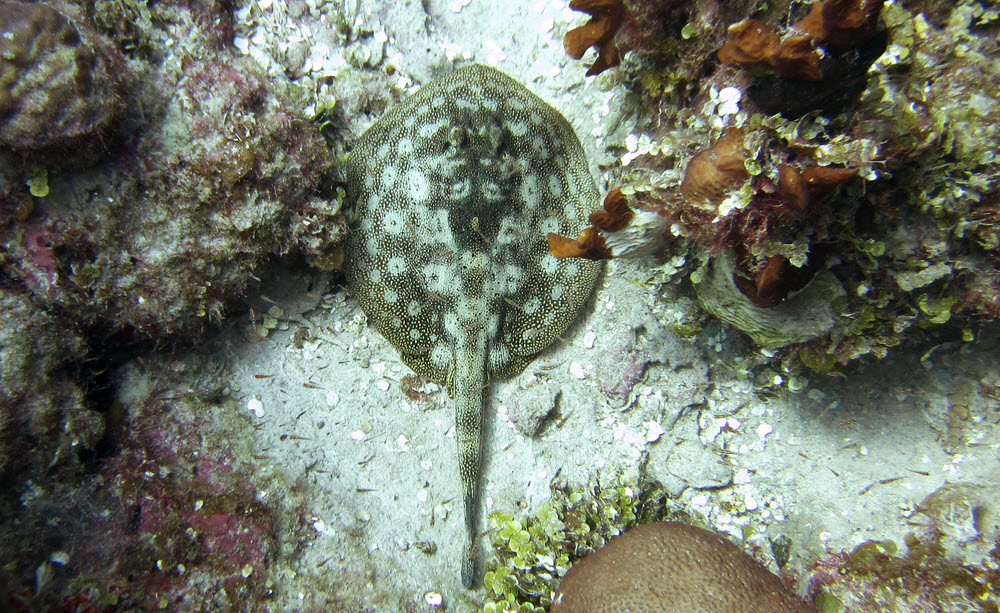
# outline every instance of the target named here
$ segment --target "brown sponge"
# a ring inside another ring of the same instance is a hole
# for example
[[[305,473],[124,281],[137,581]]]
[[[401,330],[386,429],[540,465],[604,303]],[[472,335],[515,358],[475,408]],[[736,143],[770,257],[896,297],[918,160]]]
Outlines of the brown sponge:
[[[604,547],[575,564],[562,580],[551,608],[552,613],[815,613],[816,609],[787,589],[779,578],[739,548],[713,532],[678,522],[658,522],[638,526],[613,539]]]

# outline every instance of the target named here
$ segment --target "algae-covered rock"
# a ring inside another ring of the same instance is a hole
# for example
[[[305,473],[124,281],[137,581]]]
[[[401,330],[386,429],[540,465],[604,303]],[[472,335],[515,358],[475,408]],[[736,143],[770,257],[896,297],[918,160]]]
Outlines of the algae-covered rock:
[[[736,270],[732,252],[727,252],[716,257],[708,264],[709,270],[694,287],[702,307],[715,316],[745,333],[761,347],[775,349],[817,338],[833,329],[838,319],[832,304],[836,298],[846,295],[844,288],[832,273],[824,270],[818,273],[804,289],[791,295],[775,307],[763,308],[753,305],[737,287],[732,278]]]

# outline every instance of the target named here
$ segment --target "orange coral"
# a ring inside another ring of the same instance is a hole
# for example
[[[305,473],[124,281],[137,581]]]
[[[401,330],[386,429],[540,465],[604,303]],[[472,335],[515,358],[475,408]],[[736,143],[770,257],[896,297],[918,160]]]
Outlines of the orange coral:
[[[736,66],[757,64],[767,62],[769,57],[776,53],[781,38],[767,25],[759,20],[751,19],[745,19],[728,27],[729,36],[718,52],[718,58],[723,64]]]
[[[688,164],[681,186],[681,192],[691,204],[706,209],[713,209],[725,199],[728,192],[741,186],[750,177],[744,164],[748,154],[743,144],[744,135],[741,129],[729,128],[718,141],[710,147],[696,154]]]
[[[611,250],[606,246],[605,239],[595,227],[588,227],[581,232],[576,240],[553,233],[547,233],[547,239],[550,253],[557,258],[580,257],[591,260],[603,260],[612,258]]]
[[[821,55],[810,36],[800,35],[789,36],[782,40],[769,26],[757,20],[746,19],[728,27],[729,36],[723,46],[718,52],[719,59],[723,64],[747,68],[755,66],[765,66],[784,76],[808,80],[817,81],[821,79],[820,63]]]
[[[594,47],[599,57],[587,72],[587,76],[595,75],[620,64],[620,55],[614,41],[614,36],[624,20],[625,8],[623,0],[572,0],[569,8],[591,15],[591,19],[585,25],[572,29],[565,35],[564,44],[567,53],[575,59],[580,60],[589,47]]]
[[[838,54],[858,46],[873,38],[877,32],[879,16],[884,0],[864,0],[862,4],[857,0],[823,0],[813,4],[808,15],[792,26],[793,32],[782,38],[769,26],[757,20],[747,19],[730,26],[728,38],[718,52],[718,58],[723,64],[747,68],[765,66],[782,76],[810,81],[819,81],[823,79],[820,63],[824,56],[816,46],[823,46]]]
[[[593,226],[583,230],[575,240],[552,233],[547,235],[550,253],[557,258],[580,257],[592,260],[601,260],[610,259],[613,255],[602,232],[617,232],[627,227],[635,212],[627,205],[627,200],[619,188],[614,188],[604,198],[604,209],[591,214],[588,219]]]
[[[858,0],[823,0],[812,5],[810,13],[792,27],[809,35],[817,41],[821,41],[837,52],[842,52],[864,43],[876,35],[879,15],[885,0],[865,0],[860,4]]]
[[[841,184],[858,175],[858,170],[853,168],[809,167],[800,172],[789,165],[779,165],[778,170],[778,188],[786,203],[799,211],[804,211],[812,198],[828,193]]]
[[[613,188],[604,199],[604,210],[594,212],[589,217],[589,221],[598,229],[607,232],[614,232],[625,228],[635,214],[627,204],[627,200],[619,188]]]

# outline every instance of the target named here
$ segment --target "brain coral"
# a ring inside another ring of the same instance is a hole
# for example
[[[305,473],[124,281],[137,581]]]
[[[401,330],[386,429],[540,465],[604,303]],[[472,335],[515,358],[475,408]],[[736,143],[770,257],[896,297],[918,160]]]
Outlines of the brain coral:
[[[648,613],[743,613],[753,611],[773,613],[815,613],[815,608],[807,604],[784,586],[780,579],[729,541],[709,531],[678,522],[657,522],[638,526],[613,539],[604,547],[574,565],[562,580],[551,609],[552,613]]]
[[[0,146],[22,151],[32,151],[71,148],[78,154],[80,148],[91,154],[103,149],[102,138],[120,112],[122,105],[115,73],[119,71],[118,60],[125,61],[104,39],[46,3],[5,2],[0,7],[0,100]],[[79,163],[80,155],[73,159]]]

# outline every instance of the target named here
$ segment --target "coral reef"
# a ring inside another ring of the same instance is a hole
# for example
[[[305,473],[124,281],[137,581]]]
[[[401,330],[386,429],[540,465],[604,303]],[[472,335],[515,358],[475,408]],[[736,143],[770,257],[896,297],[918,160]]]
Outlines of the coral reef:
[[[146,370],[133,365],[111,374],[121,390],[109,403],[113,406],[114,453],[75,480],[39,479],[6,487],[0,502],[0,547],[6,555],[0,573],[0,608],[7,610],[248,610],[273,597],[277,589],[269,573],[280,557],[279,524],[297,525],[299,512],[294,503],[286,508],[277,496],[264,500],[263,490],[272,485],[265,471],[248,471],[249,448],[243,443],[252,439],[235,403],[227,401],[222,390],[226,377],[217,364],[198,358],[188,357],[172,360],[151,359]]]
[[[549,238],[553,253],[564,256],[666,258],[662,283],[679,273],[687,276],[705,308],[766,346],[785,348],[774,355],[788,368],[832,371],[864,355],[880,357],[916,331],[958,323],[964,340],[972,339],[974,322],[1000,316],[1000,244],[996,195],[1000,180],[1000,163],[988,143],[994,142],[1000,101],[984,84],[998,78],[994,55],[997,12],[969,1],[930,20],[901,4],[824,2],[804,6],[783,38],[774,26],[777,15],[757,14],[750,23],[737,19],[718,55],[724,64],[701,78],[688,106],[673,104],[675,98],[642,87],[659,105],[647,131],[626,138],[618,187],[634,214],[624,228],[608,229],[593,223],[578,239]],[[777,55],[784,39],[809,38],[796,68],[782,68]],[[808,289],[821,278],[829,291],[821,310],[789,308],[799,300],[811,303],[821,292]],[[779,84],[852,91],[848,97],[813,97]],[[807,333],[773,337],[767,330],[792,329],[813,319],[824,322]],[[783,109],[768,108],[757,95],[766,89],[787,106]],[[817,65],[821,81],[787,75]],[[709,57],[704,48],[686,47],[687,53]],[[831,60],[848,73],[825,72]],[[953,40],[961,41],[961,56],[951,55]],[[732,261],[730,279],[718,276]],[[724,63],[747,67],[734,71]],[[677,66],[692,64],[689,56]],[[802,105],[792,114],[788,105]]]
[[[70,18],[48,2],[28,3],[12,0],[0,6],[0,29],[4,34],[0,39],[0,145],[37,159],[40,155],[50,160],[52,164],[80,166],[99,160],[113,141],[111,131],[124,106],[119,92],[125,59],[106,39],[89,28],[82,20]],[[69,6],[61,9],[73,11]]]
[[[750,556],[714,532],[679,522],[655,522],[638,526],[611,540],[607,545],[576,563],[562,580],[553,602],[552,612],[575,613],[620,612],[639,613],[647,611],[682,612],[698,610],[708,613],[737,613],[749,610],[764,610],[776,613],[806,613],[815,609],[785,587],[779,578]]]
[[[72,312],[77,320],[125,340],[159,339],[174,335],[191,336],[220,321],[230,299],[240,294],[253,279],[254,271],[272,255],[292,250],[298,240],[306,257],[324,268],[335,268],[341,261],[338,245],[346,235],[346,225],[339,217],[339,200],[322,198],[331,161],[320,137],[296,114],[282,85],[262,73],[250,60],[236,57],[220,70],[215,59],[190,60],[173,80],[165,78],[149,96],[162,95],[163,122],[146,129],[131,155],[82,178],[48,174],[49,195],[38,199],[31,217],[7,226],[1,233],[8,272],[54,308]]]

